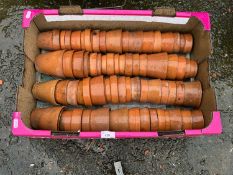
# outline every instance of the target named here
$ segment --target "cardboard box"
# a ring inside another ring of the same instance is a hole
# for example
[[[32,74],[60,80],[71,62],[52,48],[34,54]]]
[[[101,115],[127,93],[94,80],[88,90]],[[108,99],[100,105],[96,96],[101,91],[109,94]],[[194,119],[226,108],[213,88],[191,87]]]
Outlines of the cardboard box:
[[[22,24],[25,31],[24,34],[24,63],[25,61],[22,83],[18,88],[17,99],[16,112],[13,113],[12,130],[13,135],[18,136],[23,136],[41,138],[65,138],[69,139],[88,138],[145,138],[168,137],[182,137],[218,134],[222,133],[222,128],[220,116],[220,112],[217,111],[216,99],[214,90],[210,85],[208,67],[209,69],[208,58],[211,54],[210,23],[209,14],[205,12],[175,12],[174,16],[153,16],[153,10],[96,10],[84,9],[80,11],[80,8],[77,15],[60,15],[58,10],[35,10],[25,10]],[[201,81],[203,89],[203,96],[200,108],[204,115],[205,125],[205,129],[164,132],[112,132],[108,131],[96,132],[56,132],[41,130],[34,130],[30,128],[30,120],[29,120],[32,109],[36,107],[37,103],[33,97],[31,91],[33,85],[36,81],[36,71],[34,65],[35,57],[40,54],[40,50],[36,45],[37,33],[55,28],[58,29],[63,29],[82,30],[86,28],[106,30],[122,28],[124,30],[142,30],[146,31],[153,30],[159,30],[163,32],[174,31],[192,33],[194,38],[194,45],[191,54],[189,55],[191,59],[195,59],[198,63],[198,73],[196,79]]]

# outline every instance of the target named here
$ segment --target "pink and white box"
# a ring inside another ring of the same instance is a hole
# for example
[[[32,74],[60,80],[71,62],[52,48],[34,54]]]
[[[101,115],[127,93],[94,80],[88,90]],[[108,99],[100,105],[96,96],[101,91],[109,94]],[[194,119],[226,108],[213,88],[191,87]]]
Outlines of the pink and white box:
[[[78,139],[83,138],[154,138],[165,137],[167,138],[174,137],[172,138],[221,134],[222,128],[220,113],[217,109],[216,99],[215,97],[214,90],[210,87],[208,69],[208,57],[211,53],[211,48],[210,33],[211,27],[209,14],[206,12],[176,12],[175,16],[153,16],[153,10],[128,10],[84,9],[82,10],[82,14],[75,14],[59,15],[59,9],[28,9],[23,11],[23,19],[22,26],[25,31],[24,45],[25,59],[25,66],[29,66],[29,68],[25,67],[23,83],[19,88],[17,96],[17,112],[13,112],[12,118],[12,134],[15,136],[20,136],[34,138]],[[35,81],[35,72],[33,64],[27,64],[27,60],[33,60],[33,58],[38,52],[39,48],[28,48],[31,41],[26,38],[38,33],[41,29],[42,31],[52,29],[51,26],[55,26],[61,29],[65,29],[71,27],[73,29],[82,29],[86,26],[96,28],[106,29],[109,27],[108,22],[111,23],[111,27],[116,28],[123,24],[126,29],[132,30],[136,29],[151,30],[167,30],[171,28],[176,30],[181,28],[185,32],[189,32],[191,31],[194,37],[194,48],[190,56],[192,58],[197,58],[198,56],[199,69],[204,71],[197,75],[197,79],[202,82],[203,90],[203,98],[201,106],[205,119],[205,128],[203,129],[165,132],[114,132],[110,131],[92,132],[53,132],[49,130],[34,130],[30,128],[29,116],[32,109],[37,105],[31,94],[30,89]],[[163,24],[165,29],[161,28],[159,24]],[[28,81],[26,74],[31,76]],[[32,29],[38,27],[38,29]]]

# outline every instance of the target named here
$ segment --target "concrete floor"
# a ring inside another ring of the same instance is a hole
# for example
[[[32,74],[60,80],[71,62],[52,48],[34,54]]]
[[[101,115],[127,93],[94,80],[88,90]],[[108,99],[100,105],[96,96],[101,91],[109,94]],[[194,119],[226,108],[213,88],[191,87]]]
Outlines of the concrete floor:
[[[160,0],[159,2],[141,1],[137,2],[127,1],[125,8],[129,9],[145,9],[166,6],[174,7],[178,10],[189,11],[207,11],[211,13],[212,30],[213,53],[209,60],[210,64],[211,83],[216,89],[218,108],[220,110],[223,124],[223,134],[219,136],[204,137],[183,139],[139,139],[117,140],[79,140],[71,141],[33,139],[13,137],[10,130],[11,120],[11,114],[15,109],[15,105],[16,101],[15,97],[17,86],[21,83],[21,79],[23,71],[23,31],[21,27],[22,10],[26,8],[34,8],[43,7],[57,8],[60,4],[67,5],[66,1],[58,3],[54,1],[45,3],[42,1],[26,1],[26,2],[10,0],[0,0],[0,79],[4,80],[4,85],[0,87],[0,173],[5,175],[12,174],[92,174],[115,174],[113,163],[120,160],[125,174],[212,174],[233,175],[233,169],[233,93],[233,5],[232,0],[216,1],[208,0],[204,1],[198,0],[188,1],[166,0]],[[88,8],[100,6],[111,6],[115,4],[120,5],[110,0],[107,4],[102,1],[94,4],[89,1],[80,1],[83,7]],[[75,5],[74,0],[70,2]]]

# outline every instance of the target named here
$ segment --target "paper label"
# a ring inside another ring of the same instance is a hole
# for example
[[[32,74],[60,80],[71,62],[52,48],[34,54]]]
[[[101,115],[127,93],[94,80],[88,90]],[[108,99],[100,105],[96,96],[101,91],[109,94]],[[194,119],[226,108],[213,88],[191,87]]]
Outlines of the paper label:
[[[26,19],[29,19],[31,16],[31,11],[27,11],[26,15]]]
[[[101,131],[101,138],[115,138],[115,132],[107,131]]]
[[[18,119],[14,119],[13,122],[13,126],[14,128],[18,128]]]

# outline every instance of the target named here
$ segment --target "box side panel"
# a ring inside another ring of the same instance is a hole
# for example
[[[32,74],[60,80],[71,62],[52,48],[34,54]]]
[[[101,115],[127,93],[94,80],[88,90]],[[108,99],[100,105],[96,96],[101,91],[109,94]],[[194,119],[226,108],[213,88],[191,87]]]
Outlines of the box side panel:
[[[22,79],[22,86],[23,88],[29,90],[27,91],[31,91],[32,87],[36,80],[36,71],[34,65],[34,63],[26,56],[25,55],[24,62],[24,71]]]
[[[199,20],[198,23],[191,31],[192,34],[194,39],[193,44],[193,48],[191,54],[191,58],[192,58],[198,61],[198,63],[199,63],[205,60],[210,56],[211,52],[210,32],[209,31],[205,31],[201,22]]]
[[[22,120],[27,127],[31,128],[30,123],[30,119],[29,117],[31,112],[36,106],[36,102],[32,95],[31,90],[26,89],[21,86],[18,88],[17,99],[17,106],[16,110],[19,112],[21,112],[22,116],[21,115]]]
[[[25,29],[24,36],[24,55],[25,53],[24,62],[24,70],[22,80],[22,85],[18,88],[17,99],[17,105],[16,110],[20,112],[21,112],[23,121],[27,127],[30,127],[30,121],[29,119],[32,109],[36,107],[36,101],[33,97],[32,93],[31,92],[32,87],[36,80],[36,73],[34,65],[34,60],[36,56],[40,53],[40,49],[37,48],[36,43],[37,36],[39,32],[34,22],[32,22],[29,28]]]
[[[202,89],[205,89],[210,88],[209,73],[209,67],[208,60],[206,60],[203,62],[198,64],[198,72],[196,78],[196,79],[201,81],[202,85]]]
[[[25,29],[24,34],[24,54],[30,59],[34,62],[35,57],[40,53],[40,49],[39,49],[36,44],[37,38],[37,34],[38,36],[39,31],[35,23],[33,22],[31,22],[31,24],[29,28]]]
[[[205,127],[207,127],[210,123],[212,120],[212,113],[217,110],[215,94],[214,89],[210,88],[206,89],[204,89],[203,92],[202,100],[200,108],[202,111],[204,115]]]
[[[88,28],[105,30],[116,29],[120,28],[124,30],[159,30],[164,32],[167,31],[173,31],[188,32],[192,30],[193,27],[197,25],[198,20],[194,18],[190,19],[187,24],[173,24],[156,22],[148,21],[117,21],[117,17],[112,18],[112,20],[108,21],[99,21],[95,19],[91,20],[86,20],[85,22],[85,17],[83,17],[83,20],[71,21],[59,21],[47,22],[44,16],[42,15],[38,15],[34,20],[40,31],[44,31],[56,28],[59,29],[67,29],[78,30]]]

